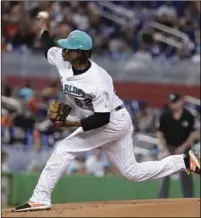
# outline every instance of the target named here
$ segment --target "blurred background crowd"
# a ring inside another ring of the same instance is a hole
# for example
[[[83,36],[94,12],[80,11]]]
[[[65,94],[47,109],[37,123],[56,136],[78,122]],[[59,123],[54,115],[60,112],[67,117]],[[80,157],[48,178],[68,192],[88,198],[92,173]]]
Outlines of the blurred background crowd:
[[[2,170],[6,172],[13,171],[41,171],[49,157],[52,151],[62,139],[66,137],[73,132],[76,128],[56,128],[52,125],[51,121],[47,119],[47,110],[51,100],[56,99],[64,101],[64,97],[59,81],[54,81],[52,82],[41,90],[35,89],[33,84],[29,81],[22,87],[11,87],[6,84],[2,84],[2,109],[1,118],[2,122],[1,127],[1,136],[3,152],[2,155]],[[168,106],[164,104],[164,108],[150,108],[147,102],[143,101],[131,100],[133,101],[124,100],[124,103],[130,113],[135,129],[136,134],[141,133],[150,136],[156,137],[156,132],[158,125],[160,113]],[[75,160],[67,171],[66,174],[77,173],[87,173],[99,176],[109,173],[117,173],[107,158],[101,150],[98,149],[93,151],[87,152],[81,155]],[[136,155],[137,161],[148,160],[152,159],[155,160],[159,157],[160,149],[156,144],[152,143],[139,142],[137,144]],[[186,103],[186,105],[196,117],[196,128],[200,130],[200,106]],[[143,147],[146,151],[147,147],[150,152],[144,152]]]
[[[128,59],[134,52],[138,56],[145,58],[155,58],[160,57],[182,59],[192,57],[197,60],[200,53],[200,1],[128,1],[96,2],[86,1],[82,2],[68,1],[11,1],[3,1],[2,6],[2,49],[7,52],[11,52],[20,49],[22,45],[29,47],[34,52],[41,52],[41,47],[40,40],[36,32],[35,17],[39,11],[44,10],[49,11],[50,15],[50,31],[54,39],[61,38],[65,38],[72,30],[77,29],[86,31],[94,38],[94,54],[108,56],[118,59]]]
[[[37,54],[42,53],[41,46],[35,23],[35,17],[39,11],[46,10],[50,12],[50,32],[54,39],[61,38],[65,38],[72,30],[77,29],[86,31],[94,38],[94,56],[104,56],[118,60],[126,60],[133,55],[142,59],[154,59],[161,58],[178,60],[189,59],[198,62],[200,61],[200,1],[134,1],[122,2],[118,1],[108,2],[94,2],[88,1],[82,2],[68,1],[3,1],[1,6],[2,14],[2,35],[1,46],[4,53],[13,53],[18,52],[25,47],[31,52]],[[2,96],[1,129],[2,149],[2,168],[3,172],[18,171],[22,172],[27,171],[41,171],[49,156],[59,141],[70,134],[75,129],[58,129],[54,128],[46,116],[49,103],[53,99],[59,99],[63,101],[64,97],[60,85],[60,81],[54,80],[42,89],[38,89],[36,83],[35,85],[30,78],[22,87],[18,84],[10,86],[9,81],[2,83]],[[143,100],[137,100],[133,99],[132,101],[125,100],[125,104],[129,111],[137,133],[143,133],[154,137],[158,124],[158,119],[163,108],[152,108]],[[97,176],[101,176],[110,173],[117,173],[107,158],[100,149],[78,156],[72,163],[66,174],[80,173],[81,174],[92,174]],[[154,144],[149,144],[149,149],[150,153],[148,159],[156,159],[160,149]],[[199,129],[200,126],[200,107],[193,105],[189,105],[193,111],[196,117],[196,124]],[[138,162],[142,160],[141,151],[137,155]]]
[[[59,141],[67,136],[75,130],[74,128],[56,129],[47,118],[47,111],[49,104],[52,99],[59,99],[64,101],[64,96],[61,90],[60,82],[56,81],[52,82],[41,90],[37,90],[31,82],[28,80],[24,87],[10,87],[7,83],[2,84],[2,114],[1,118],[2,122],[1,131],[2,142],[4,150],[2,159],[3,163],[2,171],[9,171],[7,164],[15,171],[38,170],[40,171],[47,160],[51,152]],[[159,113],[158,109],[152,109],[143,101],[124,101],[130,113],[137,132],[152,134],[154,135],[156,130],[157,120]],[[93,167],[95,163],[100,165],[101,171],[97,170],[97,166],[92,168],[94,169],[93,174],[104,175],[104,172],[115,172],[115,170],[111,168],[109,161],[100,149],[93,152],[89,152],[79,157],[73,162],[72,169],[71,168],[66,172],[76,172],[75,167],[82,167],[82,162],[88,166],[84,167]],[[17,150],[19,155],[20,155],[24,158],[21,159],[12,154],[14,148],[14,154]],[[35,157],[28,156],[25,158],[24,152],[30,154],[30,150]],[[8,154],[11,156],[9,163],[5,161],[9,159]],[[43,155],[43,151],[45,151],[45,156]],[[152,149],[156,149],[154,145]],[[91,171],[89,168],[87,172]]]

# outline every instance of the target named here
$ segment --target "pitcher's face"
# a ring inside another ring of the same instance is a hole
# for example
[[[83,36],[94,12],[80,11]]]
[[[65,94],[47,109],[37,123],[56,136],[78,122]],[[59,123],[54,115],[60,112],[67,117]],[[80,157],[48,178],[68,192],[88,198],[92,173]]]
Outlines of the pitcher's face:
[[[79,56],[80,52],[75,50],[71,50],[64,48],[62,50],[62,57],[64,61],[68,61],[68,62],[72,63],[72,61],[76,60]]]

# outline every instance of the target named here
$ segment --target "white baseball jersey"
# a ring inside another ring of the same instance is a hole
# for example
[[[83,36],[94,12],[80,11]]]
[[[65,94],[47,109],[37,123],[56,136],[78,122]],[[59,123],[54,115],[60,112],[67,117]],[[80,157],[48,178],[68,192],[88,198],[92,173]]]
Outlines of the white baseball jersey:
[[[110,75],[102,68],[94,62],[90,60],[91,66],[89,70],[82,74],[77,75],[73,75],[73,71],[70,63],[63,60],[61,53],[62,49],[56,47],[52,47],[54,48],[49,49],[47,57],[49,63],[53,65],[58,69],[60,76],[63,88],[63,92],[67,99],[68,104],[72,107],[74,115],[79,118],[82,119],[91,115],[95,112],[110,112],[114,110],[114,109],[122,104],[122,102],[119,98],[115,93],[113,85],[113,81]]]
[[[137,163],[134,155],[133,140],[133,128],[131,119],[128,111],[124,108],[117,111],[113,110],[118,106],[122,104],[122,101],[116,96],[114,92],[112,80],[105,70],[92,61],[91,62],[91,68],[86,72],[82,74],[74,76],[71,66],[68,62],[64,61],[61,55],[61,49],[53,47],[48,52],[48,62],[56,66],[60,74],[64,93],[67,98],[68,103],[73,107],[77,117],[81,119],[95,112],[111,112],[110,121],[106,126],[89,131],[83,132],[82,126],[58,144],[43,170],[33,194],[30,200],[34,202],[47,205],[51,205],[51,194],[56,184],[67,168],[78,153],[88,151],[92,149],[100,147],[108,156],[110,160],[116,167],[127,179],[135,181],[142,181],[150,179],[155,179],[167,176],[185,169],[183,155],[176,155],[170,156],[160,161],[152,161],[141,163]]]

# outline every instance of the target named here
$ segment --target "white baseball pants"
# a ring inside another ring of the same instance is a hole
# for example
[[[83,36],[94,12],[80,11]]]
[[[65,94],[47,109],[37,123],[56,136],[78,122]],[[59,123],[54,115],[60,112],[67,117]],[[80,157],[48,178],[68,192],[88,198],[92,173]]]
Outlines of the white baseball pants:
[[[84,132],[81,127],[60,143],[52,154],[41,174],[38,183],[30,200],[37,203],[46,204],[51,204],[51,193],[56,184],[70,163],[76,156],[76,154],[96,148],[100,146],[108,156],[111,161],[128,180],[132,180],[136,182],[151,179],[156,179],[170,175],[181,170],[185,170],[184,157],[183,155],[175,155],[167,157],[159,161],[150,161],[141,163],[137,163],[134,155],[133,140],[132,136],[133,132],[133,128],[130,116],[125,108],[111,113],[111,121],[107,126],[99,128],[95,130]]]

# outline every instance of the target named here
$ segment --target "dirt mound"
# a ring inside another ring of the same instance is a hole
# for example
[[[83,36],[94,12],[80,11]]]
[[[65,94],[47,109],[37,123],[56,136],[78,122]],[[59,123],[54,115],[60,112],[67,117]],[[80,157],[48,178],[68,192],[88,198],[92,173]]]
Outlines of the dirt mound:
[[[2,213],[2,217],[141,217],[188,217],[200,217],[200,199],[194,199],[170,199],[166,200],[162,199],[152,200],[144,200],[122,201],[94,202],[82,203],[74,203],[53,205],[52,209],[47,211],[23,212],[11,212],[12,209],[5,209]]]

